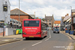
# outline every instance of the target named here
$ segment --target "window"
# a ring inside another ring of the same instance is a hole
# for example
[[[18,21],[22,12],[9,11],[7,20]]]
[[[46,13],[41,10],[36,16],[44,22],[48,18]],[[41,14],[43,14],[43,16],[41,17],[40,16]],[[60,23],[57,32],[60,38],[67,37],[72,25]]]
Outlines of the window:
[[[59,24],[58,25],[59,27]]]
[[[48,24],[51,25],[51,23]]]
[[[7,4],[7,1],[5,1],[5,4]]]
[[[15,21],[12,22],[15,23]]]
[[[51,22],[51,20],[48,21]]]
[[[39,26],[39,21],[24,21],[24,25],[25,27],[28,26],[33,26],[34,27]]]
[[[54,24],[55,26],[57,25],[55,24]]]

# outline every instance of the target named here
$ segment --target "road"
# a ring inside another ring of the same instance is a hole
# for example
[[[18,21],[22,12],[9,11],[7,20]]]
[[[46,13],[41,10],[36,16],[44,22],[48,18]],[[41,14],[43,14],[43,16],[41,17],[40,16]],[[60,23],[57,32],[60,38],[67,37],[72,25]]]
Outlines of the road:
[[[72,49],[72,46],[71,46],[73,41],[70,37],[68,37],[67,35],[64,35],[65,34],[59,33],[59,34],[56,34],[52,32],[51,30],[48,31],[48,36],[42,39],[28,39],[28,40],[21,40],[22,41],[14,42],[14,43],[9,43],[9,44],[2,45],[0,46],[0,50],[71,50]],[[69,46],[69,48],[67,48]],[[69,48],[71,48],[69,49]]]

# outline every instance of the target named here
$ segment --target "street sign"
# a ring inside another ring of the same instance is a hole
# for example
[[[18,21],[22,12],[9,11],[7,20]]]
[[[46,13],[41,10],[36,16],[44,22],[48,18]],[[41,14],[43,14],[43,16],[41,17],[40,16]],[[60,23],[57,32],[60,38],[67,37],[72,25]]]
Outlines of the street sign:
[[[7,8],[8,10],[7,5],[4,5],[3,7],[3,11],[7,12]]]

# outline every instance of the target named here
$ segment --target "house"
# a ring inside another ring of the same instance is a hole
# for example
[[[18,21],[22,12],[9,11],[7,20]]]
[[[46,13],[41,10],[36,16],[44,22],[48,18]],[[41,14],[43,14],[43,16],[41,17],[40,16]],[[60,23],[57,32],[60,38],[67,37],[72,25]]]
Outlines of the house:
[[[53,27],[59,27],[59,29],[61,25],[61,21],[54,21]]]
[[[45,22],[47,23],[48,27],[53,28],[54,19],[53,15],[51,16],[46,16],[45,14]]]
[[[28,14],[17,8],[10,11],[10,18],[13,19],[20,21],[22,24],[23,19],[34,19],[34,16],[32,17]]]
[[[64,21],[63,21],[65,17],[61,17],[61,23],[60,30],[63,31],[65,26]]]
[[[7,24],[11,23],[10,22],[10,4],[9,0],[0,0],[0,21],[3,21]]]
[[[71,16],[68,15],[70,14],[66,14],[64,20],[63,19],[64,24],[64,28],[67,28],[67,30],[71,29]]]
[[[71,20],[72,18],[71,22],[72,21],[71,25],[71,29],[74,30],[75,30],[75,9],[72,9],[71,12]]]

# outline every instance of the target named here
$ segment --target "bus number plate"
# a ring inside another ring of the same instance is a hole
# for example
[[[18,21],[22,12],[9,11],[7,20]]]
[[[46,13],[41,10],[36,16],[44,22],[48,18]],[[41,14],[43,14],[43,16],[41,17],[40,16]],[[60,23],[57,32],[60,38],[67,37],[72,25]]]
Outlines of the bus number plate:
[[[33,36],[28,36],[31,37],[35,37]]]

